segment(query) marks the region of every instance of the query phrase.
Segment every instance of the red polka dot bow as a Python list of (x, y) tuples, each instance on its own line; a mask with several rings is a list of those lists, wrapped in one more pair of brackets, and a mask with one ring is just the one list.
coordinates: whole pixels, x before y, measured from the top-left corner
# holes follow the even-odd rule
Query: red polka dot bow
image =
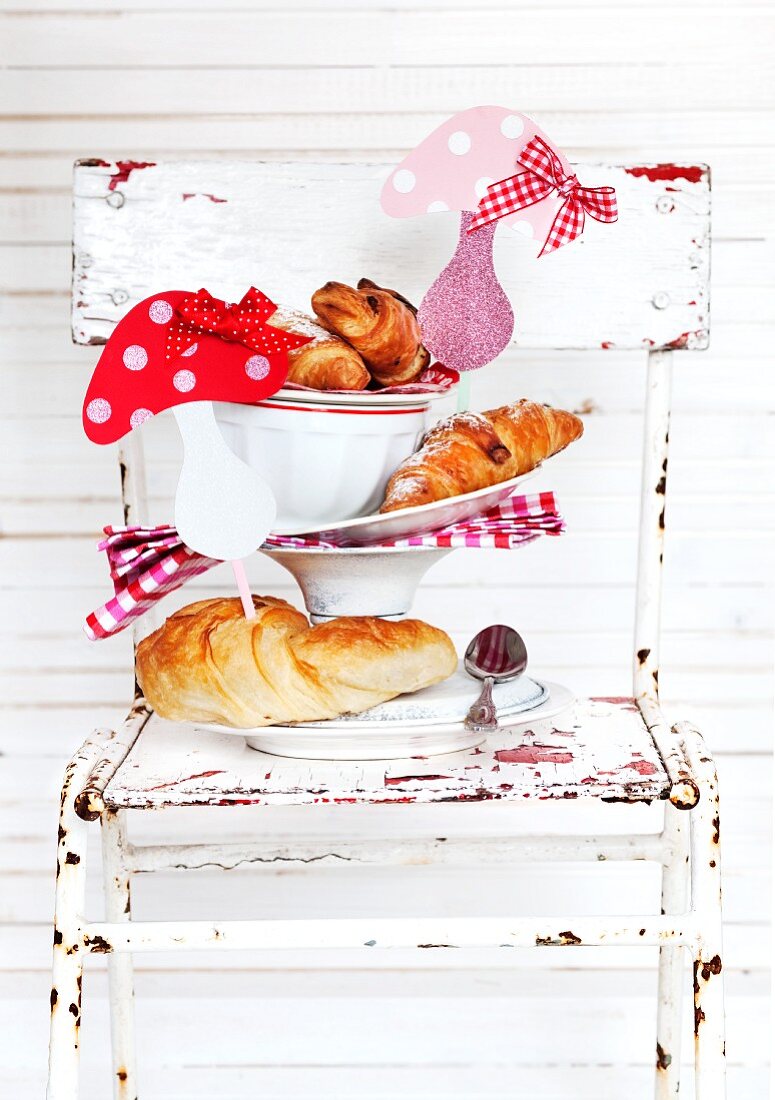
[(565, 175), (560, 158), (540, 137), (535, 137), (523, 149), (516, 162), (526, 171), (499, 181), (489, 186), (467, 228), (468, 232), (539, 202), (555, 192), (564, 200), (558, 211), (539, 255), (552, 251), (573, 240), (583, 232), (586, 213), (599, 222), (612, 223), (618, 220), (618, 212), (614, 187), (607, 186), (596, 188), (581, 187), (575, 175)]
[(214, 298), (203, 288), (177, 305), (176, 315), (169, 324), (167, 344), (167, 358), (182, 354), (205, 333), (216, 335), (226, 341), (240, 343), (261, 354), (270, 355), (293, 350), (309, 342), (309, 337), (299, 336), (273, 327), (266, 322), (277, 311), (277, 306), (261, 291), (251, 287), (239, 303), (233, 304)]

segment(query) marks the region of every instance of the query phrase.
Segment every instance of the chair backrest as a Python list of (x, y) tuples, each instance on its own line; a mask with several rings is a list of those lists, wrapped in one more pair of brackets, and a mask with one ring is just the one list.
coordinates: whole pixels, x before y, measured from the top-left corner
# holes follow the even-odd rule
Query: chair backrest
[[(292, 307), (307, 308), (310, 290), (331, 273), (346, 281), (370, 273), (418, 300), (453, 253), (458, 227), (454, 213), (397, 221), (382, 214), (377, 198), (389, 164), (330, 164), (217, 161), (150, 163), (81, 160), (75, 165), (74, 194), (73, 340), (82, 344), (103, 344), (119, 319), (138, 301), (161, 288), (207, 288), (225, 298), (237, 298), (253, 283)], [(635, 693), (656, 696), (671, 350), (707, 347), (709, 335), (710, 180), (707, 166), (671, 164), (623, 166), (577, 164), (581, 183), (616, 187), (621, 221), (613, 229), (588, 220), (582, 239), (535, 263), (538, 244), (501, 227), (496, 235), (495, 265), (518, 315), (513, 344), (524, 349), (642, 349), (649, 352), (643, 465), (635, 649)], [(134, 433), (121, 452), (125, 514), (135, 520), (143, 517), (143, 479), (138, 433)]]

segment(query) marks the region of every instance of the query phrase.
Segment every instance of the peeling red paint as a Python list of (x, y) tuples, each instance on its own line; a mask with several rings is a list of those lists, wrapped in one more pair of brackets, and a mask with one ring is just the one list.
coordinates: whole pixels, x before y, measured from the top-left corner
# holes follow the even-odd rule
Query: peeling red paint
[(196, 773), (176, 780), (167, 782), (153, 787), (148, 788), (148, 790), (160, 790), (176, 786), (180, 784), (194, 779), (210, 777), (219, 774), (223, 774), (224, 769), (218, 769), (216, 770), (211, 770), (200, 773)]
[(185, 201), (195, 197), (204, 197), (214, 203), (228, 203), (227, 199), (218, 197), (210, 193), (182, 193), (182, 200)]
[(436, 774), (415, 775), (409, 775), (397, 777), (386, 777), (385, 782), (386, 786), (402, 785), (408, 782), (427, 781), (449, 780), (453, 777), (446, 775)]
[(704, 168), (700, 166), (677, 165), (669, 163), (646, 166), (631, 167), (623, 169), (626, 173), (635, 177), (644, 177), (652, 182), (667, 181), (675, 181), (679, 179), (684, 179), (691, 183), (700, 183), (705, 172)]
[(550, 746), (534, 744), (520, 746), (514, 749), (497, 750), (494, 757), (501, 763), (516, 763), (535, 764), (547, 762), (556, 764), (571, 763), (573, 759), (573, 753)]
[(653, 763), (644, 759), (640, 759), (634, 758), (629, 764), (621, 766), (619, 770), (626, 770), (631, 769), (636, 771), (639, 775), (643, 776), (652, 775), (656, 773), (658, 769)]
[[(684, 349), (688, 346), (688, 342), (691, 336), (701, 338), (703, 334), (700, 330), (699, 332), (684, 332), (669, 343), (667, 347), (676, 350)], [(689, 303), (693, 305), (697, 303)]]
[(111, 178), (108, 186), (110, 191), (114, 191), (119, 184), (127, 182), (132, 171), (139, 170), (149, 167), (155, 166), (155, 162), (143, 162), (128, 160), (116, 161), (116, 170), (111, 174)]

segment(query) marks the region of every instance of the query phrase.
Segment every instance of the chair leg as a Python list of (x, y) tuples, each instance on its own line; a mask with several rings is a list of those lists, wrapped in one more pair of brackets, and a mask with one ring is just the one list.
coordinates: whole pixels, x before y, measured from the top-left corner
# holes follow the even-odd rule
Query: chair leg
[(47, 1100), (77, 1100), (78, 1091), (83, 962), (84, 954), (80, 923), (85, 903), (85, 861), (87, 844), (86, 825), (73, 812), (69, 779), (73, 773), (69, 772), (64, 784), (59, 826), (54, 933), (52, 990), (50, 997), (51, 1009)]
[[(132, 956), (127, 953), (112, 953), (107, 956), (110, 1010), (113, 1083), (113, 1100), (137, 1100), (135, 1047), (133, 969)], [(124, 857), (126, 839), (124, 813), (107, 811), (102, 816), (102, 853), (106, 919), (111, 922), (125, 922), (131, 920), (130, 877)]]
[[(655, 1100), (673, 1100), (678, 1095), (680, 1086), (682, 1013), (684, 971), (683, 947), (661, 947), (659, 953)], [(661, 908), (663, 914), (685, 913), (688, 897), (688, 824), (686, 811), (680, 810), (667, 803), (665, 809), (664, 837), (665, 851), (662, 875)]]
[(702, 740), (697, 732), (688, 726), (687, 752), (700, 788), (700, 800), (696, 808), (690, 812), (691, 904), (697, 926), (697, 940), (693, 960), (694, 982), (695, 1086), (697, 1100), (724, 1100), (726, 1093), (725, 1022), (723, 989), (721, 883), (719, 849), (720, 822), (718, 788), (715, 765), (703, 748)]

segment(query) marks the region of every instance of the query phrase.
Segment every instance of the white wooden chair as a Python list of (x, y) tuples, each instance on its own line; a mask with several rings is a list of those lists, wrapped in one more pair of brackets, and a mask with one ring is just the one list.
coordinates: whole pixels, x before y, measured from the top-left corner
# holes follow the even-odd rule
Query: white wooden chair
[[(632, 699), (581, 700), (567, 716), (500, 733), (482, 749), (423, 761), (382, 764), (315, 764), (274, 758), (242, 748), (241, 742), (156, 719), (139, 694), (123, 727), (94, 732), (71, 760), (64, 778), (58, 848), (49, 1088), (49, 1100), (73, 1100), (77, 1096), (81, 981), (86, 954), (108, 954), (115, 1096), (136, 1096), (131, 952), (160, 950), (390, 947), (659, 945), (659, 976), (656, 1048), (656, 1097), (675, 1097), (679, 1086), (682, 949), (693, 959), (696, 1096), (716, 1100), (726, 1095), (719, 854), (719, 805), (715, 767), (697, 730), (685, 722), (669, 728), (658, 704), (659, 619), (672, 349), (707, 346), (709, 182), (706, 168), (693, 166), (579, 167), (579, 177), (617, 188), (622, 219), (616, 228), (589, 227), (582, 241), (536, 264), (515, 237), (503, 232), (497, 263), (505, 285), (518, 305), (517, 344), (529, 348), (643, 348), (648, 365)], [(447, 260), (456, 228), (441, 217), (396, 224), (380, 215), (376, 195), (387, 166), (229, 163), (107, 164), (79, 163), (75, 177), (74, 339), (99, 344), (126, 309), (158, 288), (204, 286), (235, 296), (250, 284), (282, 287), (289, 301), (301, 303), (322, 274), (370, 271), (416, 295)], [(131, 874), (275, 858), (296, 862), (349, 860), (364, 863), (652, 860), (662, 867), (662, 914), (616, 917), (335, 919), (133, 922), (130, 917)], [(657, 834), (452, 839), (327, 841), (316, 836), (315, 803), (375, 804), (436, 803), (569, 798), (633, 804), (664, 800), (664, 828)], [(125, 836), (125, 811), (238, 804), (309, 806), (311, 841), (135, 845)], [(106, 920), (86, 918), (85, 858), (90, 822), (102, 825)], [(138, 521), (145, 515), (144, 474), (136, 432), (121, 454), (125, 520)]]

